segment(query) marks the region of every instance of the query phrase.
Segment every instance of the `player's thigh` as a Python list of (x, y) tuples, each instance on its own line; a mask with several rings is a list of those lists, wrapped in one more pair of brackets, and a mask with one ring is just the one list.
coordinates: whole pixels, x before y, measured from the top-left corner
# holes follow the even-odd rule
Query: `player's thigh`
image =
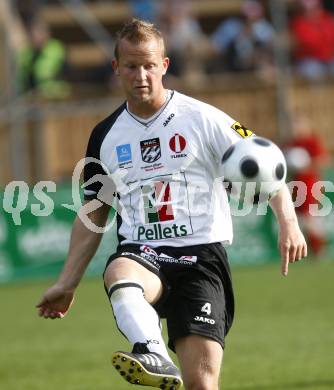
[(152, 304), (158, 301), (162, 294), (163, 290), (163, 286), (159, 277), (142, 265), (131, 259), (124, 257), (118, 257), (111, 262), (107, 267), (104, 274), (104, 282), (106, 287), (108, 288), (115, 283), (122, 280), (128, 280), (139, 283), (144, 289), (144, 294), (147, 301)]
[(219, 343), (206, 337), (192, 334), (178, 339), (175, 343), (176, 352), (180, 365), (183, 380), (187, 390), (218, 390), (219, 386), (220, 370), (223, 357), (223, 348)]

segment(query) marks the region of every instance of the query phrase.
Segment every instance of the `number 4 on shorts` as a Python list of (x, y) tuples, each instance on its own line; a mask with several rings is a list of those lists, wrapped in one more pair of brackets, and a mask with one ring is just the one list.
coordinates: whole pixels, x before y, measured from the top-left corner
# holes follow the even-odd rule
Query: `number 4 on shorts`
[(211, 313), (211, 303), (208, 302), (206, 303), (202, 306), (201, 311), (202, 312), (207, 313), (205, 314), (210, 315)]

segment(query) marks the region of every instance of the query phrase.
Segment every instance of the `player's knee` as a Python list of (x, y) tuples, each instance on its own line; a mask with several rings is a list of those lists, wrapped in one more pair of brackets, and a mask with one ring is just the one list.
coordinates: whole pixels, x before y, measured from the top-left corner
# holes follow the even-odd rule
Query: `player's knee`
[(133, 280), (138, 279), (133, 267), (131, 267), (131, 260), (121, 257), (114, 260), (108, 264), (105, 270), (104, 275), (104, 281), (106, 286), (108, 287), (112, 284), (124, 279), (129, 280)]
[(108, 296), (111, 304), (115, 312), (115, 309), (120, 310), (123, 306), (127, 306), (129, 305), (136, 308), (141, 301), (144, 297), (144, 290), (141, 284), (138, 283), (131, 280), (122, 279), (114, 283), (109, 286), (105, 286), (105, 289)]
[(145, 299), (152, 304), (156, 302), (161, 296), (163, 292), (163, 286), (159, 277), (155, 274), (136, 262), (127, 258), (119, 257), (111, 262), (107, 267), (104, 273), (104, 282), (106, 290), (110, 291), (110, 286), (120, 284), (124, 281), (131, 282), (140, 285), (143, 289)]

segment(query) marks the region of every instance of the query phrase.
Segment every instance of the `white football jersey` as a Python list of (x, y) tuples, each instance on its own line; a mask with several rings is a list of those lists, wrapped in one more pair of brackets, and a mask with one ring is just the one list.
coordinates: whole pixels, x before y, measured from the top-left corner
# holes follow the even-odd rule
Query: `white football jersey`
[[(118, 203), (117, 231), (121, 244), (133, 243), (153, 246), (185, 246), (219, 242), (230, 244), (232, 240), (232, 224), (227, 195), (223, 185), (221, 170), (221, 158), (230, 145), (251, 134), (251, 132), (223, 112), (212, 106), (173, 91), (167, 104), (152, 120), (142, 122), (128, 111), (125, 103), (111, 115), (98, 124), (93, 131), (88, 144), (84, 177), (86, 183), (90, 181), (85, 188), (85, 199), (99, 198), (106, 200), (103, 190), (105, 174), (111, 177), (116, 188)], [(95, 162), (89, 162), (88, 157), (95, 159)], [(107, 204), (112, 204), (112, 199), (107, 200)]]

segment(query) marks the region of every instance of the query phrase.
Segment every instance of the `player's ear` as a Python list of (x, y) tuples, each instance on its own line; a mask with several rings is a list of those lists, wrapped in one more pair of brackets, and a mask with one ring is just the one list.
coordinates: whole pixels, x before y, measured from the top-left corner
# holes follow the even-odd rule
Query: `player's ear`
[(163, 60), (163, 70), (162, 74), (165, 75), (168, 69), (170, 61), (168, 57), (164, 57)]
[(116, 75), (119, 76), (119, 70), (118, 63), (116, 59), (113, 59), (112, 62), (112, 67)]

